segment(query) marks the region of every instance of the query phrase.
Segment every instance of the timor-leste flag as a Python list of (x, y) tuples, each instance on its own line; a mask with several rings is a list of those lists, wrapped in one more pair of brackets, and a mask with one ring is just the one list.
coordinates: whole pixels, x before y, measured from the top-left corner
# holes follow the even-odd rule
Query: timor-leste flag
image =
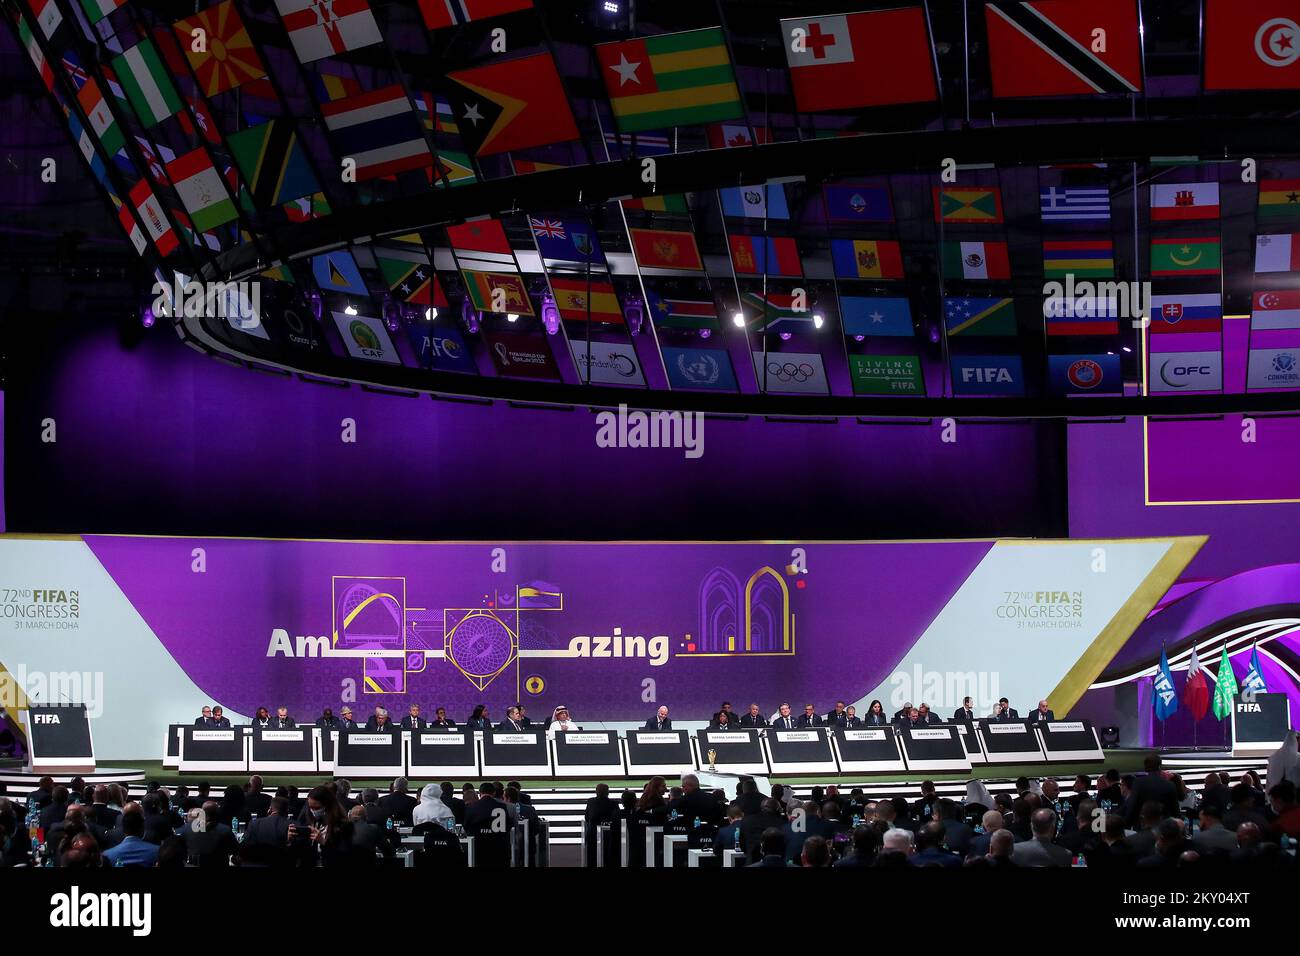
[(641, 229), (629, 229), (631, 240), (638, 264), (644, 268), (699, 271), (703, 269), (703, 264), (693, 233), (684, 231)]
[(1292, 0), (1252, 0), (1248, 4), (1235, 0), (1207, 0), (1204, 12), (1204, 85), (1206, 90), (1275, 90), (1300, 89), (1300, 7)]
[(1151, 249), (1151, 276), (1217, 275), (1220, 271), (1220, 241), (1218, 237), (1206, 237), (1192, 238), (1179, 237), (1153, 239)]
[(934, 102), (937, 98), (933, 55), (924, 12), (918, 5), (899, 9), (781, 20), (782, 43), (790, 72), (792, 87), (798, 109), (804, 112), (851, 109), (918, 102)]
[[(1142, 67), (1137, 0), (1033, 0), (1029, 2), (999, 0), (985, 4), (985, 14), (994, 97), (1004, 98), (1136, 92), (1142, 89)], [(1095, 39), (1097, 29), (1104, 31), (1104, 45)]]
[(586, 277), (576, 278), (552, 276), (550, 283), (561, 318), (568, 320), (587, 321), (589, 310), (591, 321), (621, 325), (624, 320), (615, 290), (608, 280), (593, 278), (589, 285)]
[(742, 102), (721, 28), (716, 27), (601, 44), (594, 47), (619, 131), (624, 133), (706, 124), (743, 116)]
[(550, 53), (540, 53), (448, 74), (448, 93), (456, 123), (467, 148), (479, 157), (578, 139), (579, 134), (559, 75)]
[(234, 4), (234, 0), (224, 1), (172, 24), (180, 46), (193, 69), (200, 88), (209, 97), (236, 87), (247, 81), (266, 77), (265, 69)]
[(995, 224), (1003, 222), (1003, 212), (999, 187), (965, 187), (947, 186), (933, 188), (935, 211), (935, 221), (951, 224)]
[(1300, 179), (1283, 179), (1279, 180), (1264, 180), (1259, 182), (1258, 215), (1262, 218), (1283, 218), (1300, 216)]

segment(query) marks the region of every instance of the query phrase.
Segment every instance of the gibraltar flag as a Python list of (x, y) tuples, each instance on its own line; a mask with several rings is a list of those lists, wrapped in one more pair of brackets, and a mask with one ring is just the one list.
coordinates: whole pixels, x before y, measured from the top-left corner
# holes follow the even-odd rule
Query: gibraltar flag
[(937, 96), (932, 49), (924, 13), (919, 6), (889, 10), (781, 20), (782, 38), (798, 110), (807, 112), (935, 101)]
[(1209, 710), (1210, 696), (1206, 676), (1206, 672), (1200, 664), (1194, 646), (1188, 668), (1188, 675), (1184, 690), (1183, 699), (1196, 720), (1201, 720)]
[(304, 64), (380, 42), (382, 38), (373, 15), (366, 0), (276, 0), (276, 5), (283, 20), (298, 59)]

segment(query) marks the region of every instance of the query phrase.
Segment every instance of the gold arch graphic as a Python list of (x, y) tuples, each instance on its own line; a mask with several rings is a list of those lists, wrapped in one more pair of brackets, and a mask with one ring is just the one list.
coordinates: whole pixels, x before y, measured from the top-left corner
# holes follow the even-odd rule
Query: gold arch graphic
[(775, 579), (780, 588), (782, 596), (782, 651), (788, 654), (792, 649), (793, 616), (790, 611), (790, 597), (788, 588), (784, 580), (776, 570), (769, 566), (764, 566), (753, 573), (746, 583), (744, 594), (744, 648), (746, 652), (751, 651), (752, 643), (752, 595), (755, 584), (766, 574)]

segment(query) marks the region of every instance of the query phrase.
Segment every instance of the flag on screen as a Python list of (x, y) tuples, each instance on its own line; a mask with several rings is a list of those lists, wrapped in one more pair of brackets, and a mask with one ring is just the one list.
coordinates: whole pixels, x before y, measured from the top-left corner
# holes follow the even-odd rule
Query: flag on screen
[(97, 180), (103, 181), (105, 171), (104, 163), (91, 135), (82, 125), (74, 113), (69, 112), (67, 117), (70, 131), (80, 150), (90, 166)]
[(1255, 271), (1257, 273), (1300, 271), (1300, 240), (1300, 234), (1269, 234), (1256, 236)]
[[(510, 274), (470, 270), (461, 270), (466, 290), (474, 307), (481, 311), (534, 316), (534, 311), (523, 280), (518, 274)], [(499, 303), (503, 305), (503, 309), (493, 308)]]
[(714, 149), (744, 147), (765, 144), (770, 141), (770, 128), (761, 126), (752, 129), (749, 126), (737, 123), (718, 123), (710, 126), (708, 132), (709, 147)]
[(802, 265), (795, 239), (789, 237), (755, 236), (732, 234), (728, 238), (733, 267), (738, 274), (747, 275), (763, 274), (781, 276), (802, 276)]
[(1220, 242), (1218, 237), (1202, 237), (1198, 238), (1161, 238), (1152, 240), (1151, 257), (1151, 275), (1156, 276), (1187, 275), (1218, 275), (1220, 270)]
[(436, 159), (437, 168), (442, 177), (437, 184), (441, 186), (444, 182), (450, 185), (461, 185), (476, 181), (476, 175), (471, 165), (471, 161), (468, 154), (439, 147)]
[(90, 23), (94, 24), (101, 20), (117, 8), (123, 5), (127, 0), (81, 0), (81, 5)]
[(611, 283), (606, 279), (593, 277), (589, 285), (585, 276), (576, 278), (552, 276), (550, 282), (556, 305), (563, 319), (587, 321), (589, 306), (592, 321), (622, 325), (624, 320), (617, 296)]
[(1006, 242), (944, 242), (943, 247), (943, 266), (945, 274), (950, 277), (960, 276), (968, 280), (1010, 279), (1010, 268)]
[(1241, 691), (1243, 695), (1251, 695), (1268, 692), (1267, 684), (1263, 674), (1263, 670), (1258, 655), (1257, 645), (1253, 645), (1250, 660), (1249, 668), (1242, 682)]
[[(265, 78), (266, 71), (234, 4), (234, 0), (224, 1), (178, 21), (173, 26), (180, 46), (194, 71), (200, 89), (208, 97), (239, 86), (248, 81)], [(194, 39), (196, 30), (201, 30), (206, 38), (205, 48), (196, 53)]]
[(113, 58), (111, 62), (114, 70), (118, 75), (131, 105), (146, 128), (154, 126), (182, 109), (183, 103), (159, 56), (153, 41), (146, 38), (123, 54)]
[(1017, 325), (1013, 298), (949, 297), (944, 299), (945, 326), (949, 336), (1013, 336), (1017, 334)]
[(902, 257), (898, 242), (891, 240), (868, 240), (834, 239), (832, 243), (832, 256), (835, 275), (840, 278), (902, 279), (903, 275)]
[(1300, 291), (1277, 290), (1279, 291), (1258, 291), (1253, 294), (1251, 324), (1251, 329), (1300, 329)]
[[(1141, 44), (1137, 0), (1089, 0), (1084, 4), (1071, 0), (1035, 0), (1031, 2), (1000, 0), (984, 6), (994, 97), (1005, 98), (1108, 93), (1133, 93), (1142, 89)], [(1096, 52), (1095, 30), (1103, 30), (1106, 41), (1101, 52)]]
[(567, 167), (563, 164), (541, 162), (511, 157), (512, 164), (516, 175), (523, 175), (560, 169)]
[(657, 327), (668, 329), (714, 329), (718, 326), (716, 305), (712, 299), (687, 298), (678, 296), (659, 295), (655, 290), (647, 289), (647, 310)]
[(345, 249), (338, 250), (311, 257), (311, 263), (313, 274), (322, 291), (355, 293), (365, 295), (368, 291), (352, 253)]
[(62, 21), (62, 15), (55, 0), (28, 0), (28, 4), (46, 39), (50, 39)]
[(478, 157), (577, 139), (579, 135), (566, 94), (550, 53), (539, 53), (502, 62), (498, 62), (448, 74), (456, 104), (454, 112), (459, 130), (467, 148)]
[(506, 265), (511, 271), (517, 270), (517, 264), (501, 220), (488, 218), (446, 227), (448, 240), (459, 262), (463, 267), (468, 260), (472, 268), (486, 267), (489, 271)]
[(581, 220), (529, 216), (528, 221), (537, 244), (539, 253), (543, 258), (562, 261), (604, 263), (605, 261), (595, 229)]
[(1111, 240), (1071, 240), (1067, 241), (1047, 241), (1043, 242), (1044, 275), (1049, 278), (1063, 278), (1071, 274), (1084, 277), (1111, 277), (1114, 273), (1113, 247)]
[(904, 297), (864, 296), (841, 295), (839, 299), (842, 329), (845, 335), (883, 336), (890, 337), (908, 337), (913, 336), (914, 328), (909, 299)]
[(99, 139), (106, 152), (111, 156), (125, 147), (125, 139), (99, 87), (94, 79), (88, 79), (78, 94), (77, 97), (92, 130)]
[(146, 231), (161, 255), (166, 256), (179, 247), (179, 241), (166, 216), (161, 205), (152, 191), (147, 180), (142, 180), (130, 189), (129, 197)]
[(297, 58), (304, 64), (378, 43), (383, 39), (367, 0), (275, 0), (276, 6), (287, 30)]
[(686, 231), (643, 229), (629, 229), (632, 245), (638, 264), (645, 268), (654, 268), (698, 271), (703, 269), (703, 263), (693, 233)]
[(1110, 206), (1109, 189), (1105, 187), (1063, 187), (1054, 186), (1040, 188), (1040, 209), (1043, 222), (1108, 222), (1110, 218)]
[(167, 172), (196, 229), (205, 232), (237, 218), (238, 213), (222, 179), (204, 148), (200, 147), (166, 164)]
[(1206, 90), (1269, 90), (1300, 89), (1300, 59), (1295, 56), (1300, 40), (1296, 5), (1288, 0), (1253, 0), (1248, 4), (1223, 0), (1208, 0), (1204, 9), (1204, 85)]
[(318, 192), (308, 196), (302, 197), (283, 204), (283, 209), (288, 219), (292, 222), (303, 222), (329, 215), (332, 210), (323, 192)]
[(30, 59), (40, 75), (47, 90), (54, 92), (54, 78), (53, 69), (46, 60), (43, 52), (35, 36), (30, 30), (25, 19), (19, 19), (18, 24), (18, 30), (21, 43), (27, 51)]
[(803, 326), (814, 322), (814, 312), (806, 307), (801, 298), (801, 307), (795, 308), (796, 297), (791, 294), (772, 292), (763, 293), (756, 291), (744, 293), (741, 297), (742, 313), (746, 316), (746, 327), (758, 331), (788, 331), (784, 326)]
[(529, 9), (533, 6), (532, 0), (419, 0), (419, 7), (427, 28), (431, 30), (478, 21), (522, 10)]
[(785, 220), (790, 218), (783, 184), (775, 184), (738, 187), (719, 190), (724, 215), (733, 217), (778, 219)]
[(685, 194), (677, 193), (622, 200), (621, 203), (624, 209), (650, 211), (684, 215), (688, 212)]
[(594, 47), (619, 131), (624, 133), (705, 124), (743, 116), (743, 107), (722, 30), (716, 27), (599, 44)]
[[(308, 74), (309, 85), (313, 95), (318, 102), (327, 102), (339, 100), (359, 95), (364, 91), (360, 83), (352, 77), (330, 73), (312, 72)], [(417, 95), (417, 108), (419, 98)]]
[(1152, 297), (1150, 309), (1150, 330), (1152, 334), (1198, 332), (1220, 333), (1222, 326), (1222, 304), (1221, 295), (1217, 293), (1161, 295)]
[[(200, 96), (184, 96), (185, 103), (189, 106), (189, 112), (183, 110), (177, 114), (177, 120), (182, 130), (186, 136), (200, 135), (208, 142), (214, 145), (221, 145), (222, 139), (214, 118), (207, 106)], [(191, 122), (190, 112), (194, 114)]]
[(1215, 686), (1213, 707), (1216, 718), (1223, 720), (1231, 714), (1232, 710), (1233, 697), (1238, 693), (1238, 686), (1225, 644), (1221, 654)]
[(1153, 680), (1153, 702), (1156, 719), (1165, 721), (1178, 710), (1178, 698), (1164, 647), (1162, 646), (1160, 667)]
[(829, 185), (823, 189), (827, 220), (832, 223), (859, 222), (893, 222), (894, 216), (889, 188), (885, 186)]
[(1218, 219), (1220, 215), (1219, 186), (1217, 182), (1202, 183), (1153, 184), (1150, 189), (1151, 217), (1153, 221), (1181, 221), (1207, 219)]
[(1183, 696), (1195, 720), (1201, 720), (1209, 710), (1210, 696), (1205, 670), (1201, 665), (1194, 646), (1193, 647), (1188, 668), (1188, 673)]
[(1295, 216), (1300, 216), (1300, 179), (1288, 179), (1286, 180), (1264, 180), (1259, 183), (1258, 214), (1261, 218), (1281, 218)]
[(999, 187), (946, 187), (933, 187), (935, 211), (935, 221), (953, 224), (994, 224), (1003, 222), (1003, 214)]
[(1109, 335), (1118, 333), (1118, 301), (1113, 298), (1089, 296), (1049, 298), (1044, 306), (1046, 333), (1050, 335)]
[(638, 131), (635, 136), (622, 134), (614, 130), (604, 133), (604, 140), (609, 158), (628, 158), (635, 155), (648, 156), (670, 154), (674, 152), (674, 138), (665, 133)]
[(232, 155), (257, 206), (266, 209), (319, 192), (320, 188), (310, 167), (292, 124), (285, 120), (271, 120), (265, 123), (232, 133), (227, 140)]
[(147, 249), (147, 243), (144, 233), (135, 217), (131, 213), (130, 208), (110, 192), (110, 198), (117, 210), (119, 222), (135, 249), (138, 255), (144, 255)]
[(924, 12), (918, 5), (899, 9), (781, 20), (782, 39), (798, 111), (805, 112), (853, 109), (905, 103), (932, 102), (937, 99), (933, 54)]
[(1049, 380), (1053, 391), (1058, 394), (1074, 395), (1083, 394), (1121, 394), (1123, 389), (1120, 357), (1113, 354), (1080, 355), (1076, 354), (1057, 354), (1048, 356)]
[(75, 51), (66, 50), (61, 53), (61, 61), (63, 69), (72, 83), (75, 90), (79, 92), (90, 79), (89, 75), (81, 64), (80, 60)]
[(357, 182), (433, 166), (433, 161), (411, 103), (401, 85), (393, 84), (355, 97), (321, 104), (320, 109), (340, 156), (355, 160)]
[(141, 156), (144, 161), (148, 175), (158, 185), (166, 187), (172, 184), (166, 173), (164, 163), (169, 163), (176, 158), (175, 153), (166, 146), (160, 143), (155, 151), (154, 145), (146, 138), (136, 135), (134, 138), (139, 148)]
[(421, 253), (407, 253), (403, 250), (386, 249), (376, 253), (376, 261), (390, 292), (404, 302), (418, 305), (446, 307), (447, 303), (435, 272)]

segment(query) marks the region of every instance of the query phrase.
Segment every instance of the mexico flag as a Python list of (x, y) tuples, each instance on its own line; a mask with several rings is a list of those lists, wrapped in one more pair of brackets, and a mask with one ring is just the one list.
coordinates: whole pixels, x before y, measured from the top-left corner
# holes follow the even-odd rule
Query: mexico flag
[(1010, 279), (1010, 268), (1006, 242), (944, 242), (943, 247), (943, 268), (946, 277), (960, 277), (967, 280)]

